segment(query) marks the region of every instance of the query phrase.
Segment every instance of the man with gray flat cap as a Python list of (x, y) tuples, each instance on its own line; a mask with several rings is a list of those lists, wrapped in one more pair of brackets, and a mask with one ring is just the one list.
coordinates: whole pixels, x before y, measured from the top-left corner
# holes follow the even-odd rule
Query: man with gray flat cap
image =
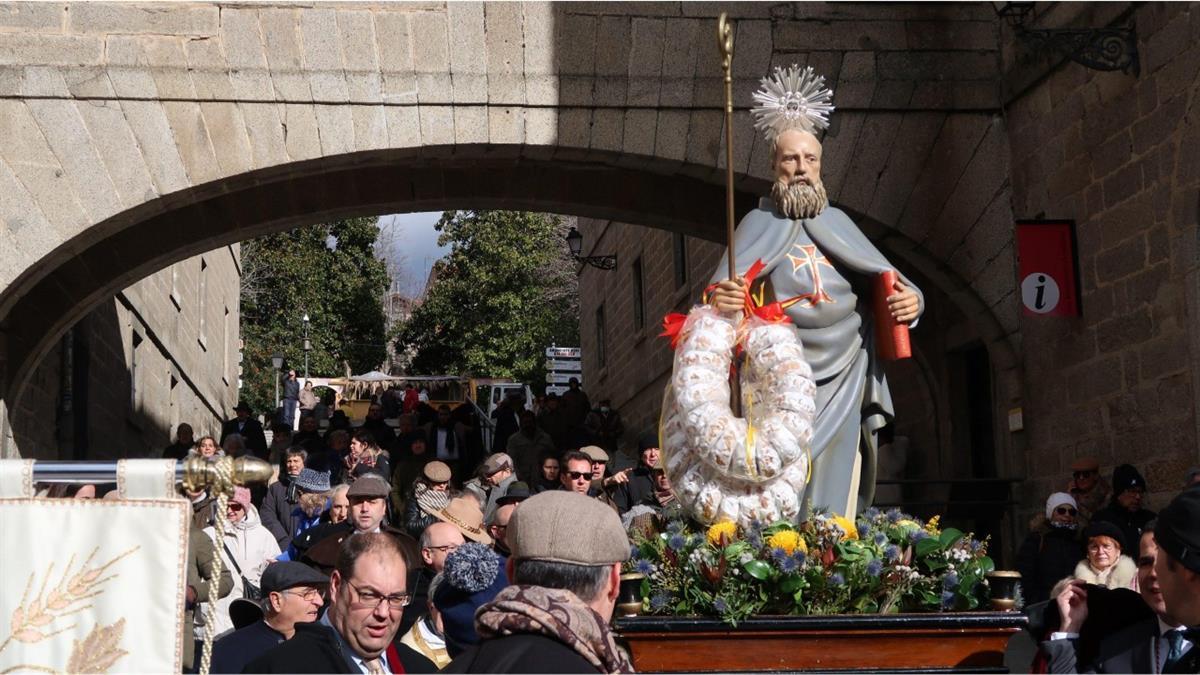
[(1154, 564), (1159, 587), (1168, 612), (1181, 624), (1188, 627), (1183, 637), (1193, 645), (1175, 661), (1167, 664), (1162, 672), (1191, 673), (1200, 672), (1200, 648), (1195, 647), (1200, 641), (1200, 488), (1193, 487), (1185, 490), (1160, 512), (1153, 530), (1159, 551)]
[(474, 623), (481, 642), (455, 658), (443, 673), (515, 673), (538, 672), (577, 673), (634, 673), (629, 657), (616, 643), (608, 627), (619, 591), (621, 564), (630, 556), (630, 544), (615, 511), (597, 500), (566, 490), (543, 492), (524, 501), (512, 515), (507, 528), (507, 540), (512, 553), (506, 564), (510, 585), (477, 611)]
[(261, 579), (263, 618), (257, 622), (228, 634), (216, 641), (213, 646), (210, 673), (241, 673), (249, 662), (272, 647), (293, 637), (296, 623), (316, 622), (329, 582), (328, 577), (299, 562), (274, 562), (266, 568)]

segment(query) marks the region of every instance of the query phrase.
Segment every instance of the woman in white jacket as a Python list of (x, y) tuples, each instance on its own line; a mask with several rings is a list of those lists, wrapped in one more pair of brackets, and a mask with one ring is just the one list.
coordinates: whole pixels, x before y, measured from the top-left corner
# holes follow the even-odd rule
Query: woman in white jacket
[[(216, 532), (214, 527), (205, 528), (204, 532), (213, 540), (225, 566), (234, 578), (233, 591), (217, 601), (215, 635), (220, 635), (234, 628), (228, 609), (233, 601), (244, 596), (243, 578), (256, 587), (260, 586), (262, 573), (280, 552), (275, 536), (262, 525), (256, 509), (252, 504), (249, 489), (238, 486), (227, 506), (228, 521), (225, 528), (223, 544), (216, 541)], [(198, 635), (202, 634), (203, 626), (198, 613), (196, 630)]]

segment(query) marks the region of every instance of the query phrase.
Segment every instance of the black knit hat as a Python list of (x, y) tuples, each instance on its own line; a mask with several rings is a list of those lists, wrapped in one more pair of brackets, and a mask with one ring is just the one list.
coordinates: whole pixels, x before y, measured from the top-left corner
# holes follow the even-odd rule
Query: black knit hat
[(659, 441), (658, 434), (654, 432), (647, 432), (640, 435), (638, 442), (639, 448), (639, 453), (650, 448), (659, 448)]
[(1083, 537), (1085, 542), (1094, 537), (1103, 536), (1109, 537), (1116, 542), (1123, 552), (1129, 550), (1128, 545), (1125, 541), (1125, 534), (1121, 528), (1115, 524), (1110, 522), (1097, 520), (1089, 524), (1084, 530)]
[(1200, 573), (1200, 487), (1192, 487), (1185, 490), (1172, 500), (1170, 504), (1159, 513), (1154, 529), (1155, 538), (1158, 546), (1193, 572)]
[(1126, 490), (1131, 488), (1138, 487), (1144, 490), (1146, 489), (1146, 481), (1134, 466), (1127, 464), (1118, 465), (1114, 470), (1112, 485), (1114, 497), (1119, 495)]

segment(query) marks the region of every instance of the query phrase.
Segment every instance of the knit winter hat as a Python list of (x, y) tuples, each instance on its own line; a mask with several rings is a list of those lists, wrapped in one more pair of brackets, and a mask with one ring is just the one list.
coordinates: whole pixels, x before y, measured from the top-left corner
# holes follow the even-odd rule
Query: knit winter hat
[(1058, 506), (1064, 505), (1068, 505), (1074, 508), (1078, 509), (1077, 501), (1069, 493), (1061, 492), (1055, 492), (1046, 500), (1045, 507), (1045, 514), (1047, 519), (1051, 518), (1054, 511)]
[(1127, 464), (1122, 464), (1114, 469), (1112, 485), (1114, 497), (1129, 489), (1137, 487), (1146, 490), (1146, 481), (1134, 466)]
[(236, 486), (233, 493), (231, 501), (238, 503), (242, 506), (244, 511), (249, 511), (251, 500), (251, 494), (248, 488), (241, 486)]
[(442, 573), (442, 582), (432, 593), (434, 605), (441, 613), (447, 647), (452, 656), (479, 642), (474, 620), (476, 610), (493, 599), (508, 583), (504, 568), (504, 559), (486, 545), (474, 542), (468, 542), (449, 555)]
[(330, 476), (329, 472), (319, 472), (305, 467), (293, 481), (296, 486), (304, 491), (312, 493), (321, 492), (328, 492), (330, 489)]

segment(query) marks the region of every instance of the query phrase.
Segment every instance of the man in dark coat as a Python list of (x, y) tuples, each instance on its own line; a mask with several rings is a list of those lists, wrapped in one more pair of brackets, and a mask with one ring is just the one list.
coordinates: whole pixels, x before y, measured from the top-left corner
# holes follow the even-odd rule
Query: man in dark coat
[(288, 448), (285, 456), (284, 469), (277, 482), (271, 484), (259, 510), (262, 523), (275, 537), (281, 551), (287, 550), (297, 523), (293, 522), (292, 515), (297, 506), (299, 496), (302, 492), (302, 487), (293, 483), (304, 469), (307, 453), (302, 447)]
[(1124, 535), (1124, 546), (1131, 546), (1138, 541), (1147, 524), (1155, 518), (1155, 513), (1142, 507), (1147, 482), (1133, 465), (1123, 464), (1114, 469), (1112, 485), (1113, 496), (1108, 506), (1094, 513), (1091, 521), (1106, 521), (1119, 526)]
[(660, 456), (657, 434), (645, 433), (639, 439), (639, 463), (634, 469), (626, 474), (626, 480), (616, 487), (613, 498), (622, 514), (634, 507), (641, 504), (659, 505), (656, 496), (656, 487), (653, 472)]
[(295, 421), (295, 417), (298, 411), (299, 401), (300, 387), (295, 370), (289, 370), (284, 379), (282, 385), (282, 408), (279, 421), (286, 426), (292, 427)]
[(366, 416), (360, 428), (370, 432), (378, 446), (391, 452), (395, 444), (396, 438), (395, 430), (386, 422), (382, 405), (378, 403), (371, 403)]
[(165, 448), (161, 457), (167, 459), (182, 460), (186, 458), (195, 444), (193, 428), (188, 423), (182, 423), (177, 426), (176, 438), (175, 442)]
[(1200, 673), (1200, 609), (1200, 487), (1189, 487), (1176, 497), (1160, 514), (1153, 529), (1158, 548), (1158, 555), (1154, 564), (1156, 580), (1161, 589), (1166, 611), (1182, 624), (1189, 627), (1185, 638), (1194, 644), (1177, 662), (1164, 668), (1164, 672)]
[[(1167, 608), (1155, 569), (1155, 561), (1160, 554), (1153, 531), (1147, 531), (1141, 538), (1137, 560), (1139, 594), (1155, 615), (1134, 622), (1102, 639), (1095, 662), (1090, 665), (1089, 672), (1119, 673), (1171, 672), (1195, 646), (1185, 633), (1186, 628)], [(1088, 664), (1079, 664), (1080, 651), (1076, 643), (1089, 614), (1089, 587), (1076, 582), (1064, 590), (1056, 600), (1063, 622), (1059, 631), (1052, 633), (1051, 639), (1042, 643), (1042, 649), (1048, 655), (1050, 672), (1059, 673), (1081, 672)]]
[(264, 431), (261, 424), (256, 420), (251, 418), (252, 410), (246, 402), (239, 402), (235, 410), (236, 418), (223, 423), (219, 442), (223, 446), (228, 435), (235, 433), (241, 435), (244, 441), (246, 449), (255, 455), (260, 457), (265, 456), (267, 445)]
[(228, 634), (214, 642), (210, 673), (241, 673), (248, 663), (271, 648), (293, 637), (296, 624), (318, 621), (319, 609), (324, 603), (323, 596), (329, 578), (299, 562), (278, 562), (268, 566), (262, 575), (260, 587), (263, 593), (263, 618), (257, 622)]
[(264, 673), (338, 673), (437, 672), (432, 663), (410, 650), (401, 654), (391, 647), (404, 609), (411, 599), (405, 553), (395, 538), (381, 533), (364, 533), (349, 538), (341, 548), (330, 582), (329, 611), (317, 622), (296, 624), (293, 638), (269, 650), (246, 665), (245, 672)]
[[(633, 672), (632, 666), (608, 627), (619, 591), (621, 565), (630, 555), (629, 541), (615, 512), (596, 500), (570, 491), (548, 491), (527, 499), (512, 513), (506, 535), (512, 554), (505, 565), (512, 584), (475, 612), (475, 630), (481, 641), (458, 656), (442, 672), (457, 673), (525, 673), (532, 672), (587, 673)], [(563, 579), (577, 580), (564, 585)]]

